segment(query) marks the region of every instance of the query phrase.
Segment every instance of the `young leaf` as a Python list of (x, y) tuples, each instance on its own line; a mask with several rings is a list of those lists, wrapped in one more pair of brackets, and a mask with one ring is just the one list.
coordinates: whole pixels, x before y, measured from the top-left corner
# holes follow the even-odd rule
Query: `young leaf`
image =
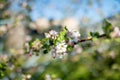
[(69, 45), (68, 47), (67, 45), (67, 51), (72, 51), (73, 49), (73, 47)]
[(56, 41), (57, 42), (61, 42), (65, 40), (66, 39), (66, 35), (67, 29), (66, 27), (63, 29), (64, 30), (60, 32)]
[(98, 38), (99, 37), (99, 33), (97, 32), (90, 32), (90, 36), (95, 37), (93, 38)]
[(103, 30), (107, 37), (110, 37), (110, 34), (113, 30), (112, 24), (105, 19), (103, 23)]
[(43, 48), (42, 46), (43, 50), (43, 53), (46, 54), (50, 51), (50, 46), (54, 44), (53, 43), (50, 39), (46, 38), (42, 39)]

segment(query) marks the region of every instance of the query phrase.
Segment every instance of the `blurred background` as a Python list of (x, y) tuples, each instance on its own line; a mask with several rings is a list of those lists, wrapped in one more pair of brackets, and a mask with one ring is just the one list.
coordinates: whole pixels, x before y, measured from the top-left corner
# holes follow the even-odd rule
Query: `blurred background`
[[(50, 54), (46, 54), (40, 53), (39, 57), (35, 55), (30, 56), (25, 53), (24, 52), (24, 43), (27, 42), (31, 41), (37, 38), (41, 39), (44, 38), (44, 33), (47, 32), (52, 29), (58, 31), (60, 31), (65, 25), (70, 30), (75, 30), (80, 31), (81, 35), (81, 39), (87, 37), (89, 32), (91, 31), (95, 32), (97, 31), (101, 34), (103, 33), (102, 28), (104, 19), (108, 19), (114, 27), (119, 27), (120, 29), (120, 0), (62, 0), (8, 0), (0, 0), (0, 63), (0, 76), (1, 80), (120, 80), (120, 38), (104, 39), (100, 39), (93, 42), (91, 41), (87, 41), (76, 45), (74, 49), (69, 55), (62, 59), (53, 59)], [(4, 70), (1, 66), (1, 65), (4, 66)]]

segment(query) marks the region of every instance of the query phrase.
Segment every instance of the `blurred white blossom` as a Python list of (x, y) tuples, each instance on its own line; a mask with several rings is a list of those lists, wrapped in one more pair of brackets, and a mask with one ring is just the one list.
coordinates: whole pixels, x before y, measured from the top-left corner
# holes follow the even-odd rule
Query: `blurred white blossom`
[(29, 75), (28, 73), (26, 76), (27, 79), (30, 79), (31, 77), (30, 73)]
[(28, 42), (32, 40), (32, 37), (30, 35), (26, 35), (25, 38), (26, 42)]
[(22, 80), (29, 80), (31, 77), (31, 75), (29, 74), (26, 75), (22, 74)]
[(50, 75), (48, 74), (45, 75), (45, 80), (52, 80)]
[(81, 54), (82, 50), (82, 47), (78, 45), (75, 45), (74, 48), (75, 53), (77, 54)]
[(112, 37), (120, 37), (120, 31), (118, 27), (115, 27), (113, 32), (111, 34)]
[(51, 36), (49, 33), (45, 33), (45, 36), (46, 38), (50, 38)]
[(113, 59), (115, 59), (116, 56), (114, 51), (111, 51), (109, 54), (109, 56)]
[(41, 19), (37, 19), (35, 22), (36, 28), (38, 32), (44, 31), (50, 28), (49, 20), (46, 18), (39, 18)]
[(79, 30), (79, 22), (76, 18), (70, 17), (71, 18), (67, 18), (62, 21), (62, 26), (68, 26), (66, 27), (70, 30)]
[(64, 42), (60, 42), (62, 43), (58, 43), (55, 49), (56, 49), (56, 54), (60, 57), (58, 58), (63, 58), (66, 54), (67, 48), (67, 44)]
[(54, 47), (56, 48), (51, 48), (53, 49), (49, 52), (52, 54), (53, 58), (60, 57), (58, 58), (63, 58), (67, 53), (66, 54), (67, 48), (67, 44), (65, 42), (61, 42), (57, 44), (58, 45)]
[(30, 50), (30, 48), (29, 43), (25, 43), (25, 45), (24, 45), (26, 49), (26, 52), (29, 52)]
[(77, 31), (68, 31), (67, 36), (72, 38), (74, 42), (78, 42), (80, 40), (80, 36), (81, 36), (79, 32)]
[(7, 61), (8, 59), (8, 55), (0, 55), (0, 61)]
[(7, 27), (5, 26), (0, 26), (0, 36), (1, 36), (7, 32)]
[(40, 43), (42, 42), (37, 40), (34, 42), (33, 42), (32, 46), (33, 44), (32, 48), (37, 49), (35, 50), (39, 50), (43, 45)]
[(66, 50), (67, 46), (65, 42), (61, 42), (63, 43), (58, 43), (56, 47), (56, 53), (62, 53), (66, 52)]
[(51, 31), (48, 32), (50, 33), (45, 33), (45, 37), (48, 38), (56, 39), (58, 35), (58, 32), (54, 31), (55, 30), (51, 30)]

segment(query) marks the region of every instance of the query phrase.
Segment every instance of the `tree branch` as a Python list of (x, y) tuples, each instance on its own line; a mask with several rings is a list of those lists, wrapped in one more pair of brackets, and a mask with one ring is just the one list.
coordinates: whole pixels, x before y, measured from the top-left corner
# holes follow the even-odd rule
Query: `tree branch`
[[(92, 37), (87, 37), (89, 38), (82, 39), (78, 41), (78, 43), (81, 42), (89, 41), (93, 39)], [(103, 34), (98, 37), (98, 38), (107, 37), (106, 34)]]

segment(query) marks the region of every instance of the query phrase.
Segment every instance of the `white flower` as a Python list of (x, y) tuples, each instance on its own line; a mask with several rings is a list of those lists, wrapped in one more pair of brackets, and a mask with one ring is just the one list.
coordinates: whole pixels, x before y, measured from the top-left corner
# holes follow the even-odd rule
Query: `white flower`
[(117, 36), (120, 36), (120, 31), (118, 27), (115, 27), (114, 29), (114, 33), (115, 32)]
[(30, 48), (29, 43), (25, 43), (26, 52), (29, 52), (30, 50)]
[(48, 32), (50, 33), (48, 34), (50, 34), (52, 39), (56, 39), (58, 35), (58, 32), (57, 32), (53, 30), (52, 30)]
[(53, 30), (52, 30), (48, 32), (51, 34), (49, 35), (58, 35), (58, 32), (57, 32)]
[(26, 76), (27, 79), (30, 79), (31, 77), (30, 73), (29, 75), (28, 73)]
[(79, 38), (80, 37), (80, 33), (78, 31), (74, 31), (73, 30), (72, 35), (74, 38)]
[(67, 48), (66, 50), (67, 46), (65, 42), (61, 42), (63, 43), (58, 43), (56, 47), (56, 53), (62, 53), (66, 52)]
[(78, 42), (80, 40), (80, 36), (81, 36), (79, 32), (77, 31), (68, 31), (67, 36), (68, 34), (68, 37), (72, 38), (74, 42)]
[(0, 36), (4, 36), (2, 35), (4, 34), (8, 31), (7, 30), (6, 26), (0, 26)]
[(120, 37), (120, 31), (118, 27), (115, 27), (114, 30), (111, 35), (113, 37)]
[(45, 36), (46, 38), (50, 38), (51, 36), (49, 33), (45, 33)]
[(38, 40), (36, 40), (32, 43), (32, 47), (34, 50), (38, 50), (44, 45), (42, 45), (40, 40), (36, 39)]
[(50, 74), (46, 74), (45, 76), (45, 80), (52, 80), (51, 77), (51, 75)]
[(58, 32), (57, 32), (53, 30), (52, 30), (50, 31), (48, 32), (50, 33), (45, 33), (46, 38), (49, 38), (56, 39), (58, 35)]
[(58, 43), (56, 47), (55, 45), (54, 49), (53, 47), (50, 52), (53, 58), (60, 57), (58, 58), (63, 58), (67, 53), (66, 54), (67, 48), (67, 44), (64, 42), (60, 42), (62, 43)]
[(30, 74), (24, 75), (23, 73), (22, 78), (22, 80), (26, 80), (31, 78), (32, 76)]
[(1, 26), (0, 29), (0, 31), (6, 32), (7, 30), (6, 26)]

